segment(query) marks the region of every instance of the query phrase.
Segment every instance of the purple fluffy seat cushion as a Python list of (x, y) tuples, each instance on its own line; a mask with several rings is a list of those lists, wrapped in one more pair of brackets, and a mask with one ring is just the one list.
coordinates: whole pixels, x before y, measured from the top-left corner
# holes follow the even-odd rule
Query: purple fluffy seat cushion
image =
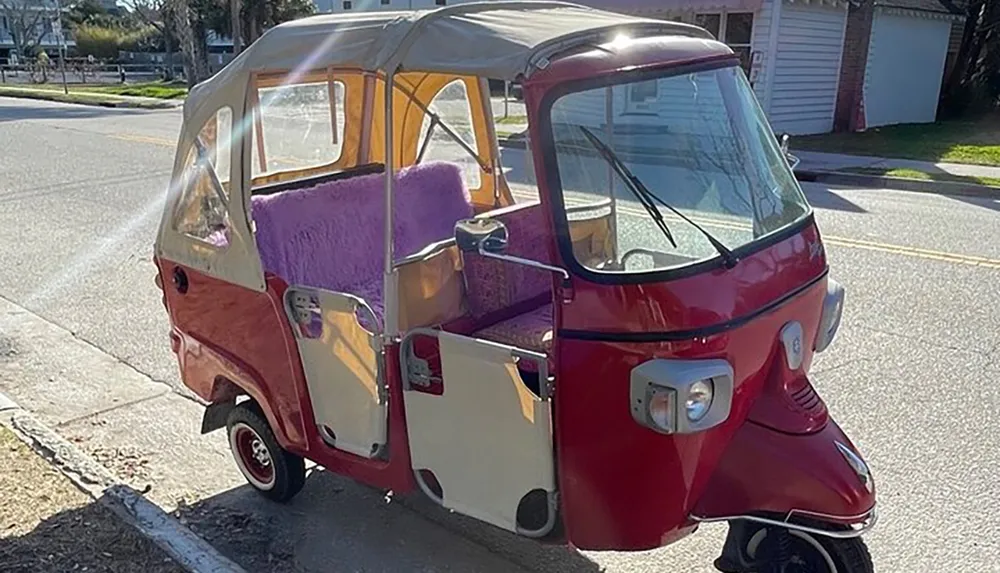
[[(256, 240), (264, 270), (280, 277), (291, 285), (302, 285), (355, 294), (364, 297), (381, 319), (385, 207), (383, 174), (372, 174), (318, 184), (312, 187), (252, 198), (252, 216), (256, 226)], [(471, 200), (458, 167), (450, 163), (434, 162), (403, 169), (396, 176), (393, 212), (395, 257), (416, 253), (428, 244), (452, 237), (455, 221), (472, 216)]]

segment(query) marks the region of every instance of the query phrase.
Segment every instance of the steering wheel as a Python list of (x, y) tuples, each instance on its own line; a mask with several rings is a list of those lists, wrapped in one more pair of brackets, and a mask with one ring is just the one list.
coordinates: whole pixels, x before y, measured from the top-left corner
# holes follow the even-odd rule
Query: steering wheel
[(666, 253), (643, 248), (632, 248), (622, 256), (620, 264), (623, 270), (626, 266), (627, 260), (634, 255), (647, 255), (652, 258), (655, 266), (666, 266), (671, 263), (660, 263), (663, 261), (662, 256), (666, 255)]

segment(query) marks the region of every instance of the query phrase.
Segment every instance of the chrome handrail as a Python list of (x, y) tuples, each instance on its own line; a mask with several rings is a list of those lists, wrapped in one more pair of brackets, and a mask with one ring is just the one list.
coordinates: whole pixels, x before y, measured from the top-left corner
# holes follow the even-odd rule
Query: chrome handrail
[(751, 515), (741, 515), (718, 517), (703, 517), (691, 514), (689, 519), (701, 523), (708, 523), (725, 522), (739, 520), (749, 521), (767, 525), (775, 526), (810, 534), (836, 539), (849, 539), (858, 537), (871, 530), (875, 525), (878, 518), (874, 506), (869, 512), (857, 517), (862, 518), (856, 530), (852, 524), (851, 529), (838, 531), (826, 530), (802, 525), (789, 521), (795, 514), (807, 515), (815, 517), (824, 517), (831, 518), (836, 516), (824, 516), (820, 514), (797, 510), (790, 511), (784, 521), (772, 519)]

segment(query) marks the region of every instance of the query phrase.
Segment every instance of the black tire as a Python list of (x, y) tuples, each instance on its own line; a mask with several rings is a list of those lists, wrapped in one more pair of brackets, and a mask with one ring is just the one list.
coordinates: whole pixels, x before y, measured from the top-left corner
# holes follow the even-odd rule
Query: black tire
[(870, 553), (864, 540), (860, 537), (846, 539), (840, 539), (826, 538), (820, 539), (820, 543), (830, 552), (837, 564), (838, 572), (851, 573), (874, 573), (874, 565)]
[(245, 402), (233, 408), (227, 418), (227, 434), (231, 450), (238, 468), (253, 488), (270, 500), (283, 503), (291, 500), (305, 485), (305, 466), (304, 459), (281, 448), (264, 416), (257, 405), (252, 402)]
[[(795, 554), (804, 562), (814, 566), (800, 565), (792, 565), (786, 571), (806, 573), (874, 573), (874, 567), (870, 553), (863, 539), (859, 537), (844, 539), (833, 538), (797, 531), (788, 531)], [(773, 541), (776, 537), (770, 533), (775, 529), (762, 527), (748, 538), (748, 544), (745, 550), (749, 557), (771, 554), (775, 549)], [(762, 573), (770, 573), (774, 571), (781, 571), (781, 567), (763, 568)], [(832, 563), (834, 571), (830, 571), (830, 566), (821, 563)], [(761, 532), (766, 532), (761, 540)]]

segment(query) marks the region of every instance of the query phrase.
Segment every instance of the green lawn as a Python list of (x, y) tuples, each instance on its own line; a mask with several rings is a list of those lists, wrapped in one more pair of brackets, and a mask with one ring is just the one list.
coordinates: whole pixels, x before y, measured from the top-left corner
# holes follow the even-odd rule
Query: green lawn
[(840, 170), (843, 172), (856, 173), (889, 177), (955, 183), (969, 183), (996, 187), (1000, 187), (1000, 178), (973, 176), (963, 176), (944, 173), (927, 173), (911, 169), (895, 168), (863, 167), (865, 168), (847, 168)]
[(526, 125), (528, 122), (527, 116), (521, 115), (509, 115), (508, 117), (496, 116), (495, 119), (495, 123), (499, 125), (509, 124), (518, 125)]
[(188, 90), (186, 84), (174, 82), (170, 83), (158, 82), (151, 82), (149, 83), (143, 83), (119, 85), (112, 85), (88, 88), (85, 89), (93, 92), (117, 95), (146, 97), (160, 99), (174, 99), (186, 97)]
[[(143, 82), (131, 84), (68, 84), (69, 92), (82, 92), (111, 95), (134, 96), (161, 99), (175, 99), (185, 97), (188, 91), (186, 85), (182, 82)], [(18, 87), (63, 92), (63, 85), (57, 82), (42, 84), (26, 84)]]
[(859, 133), (839, 133), (811, 136), (792, 137), (791, 145), (792, 149), (919, 160), (1000, 166), (1000, 112), (974, 120), (946, 121), (929, 124), (910, 124), (875, 128)]

